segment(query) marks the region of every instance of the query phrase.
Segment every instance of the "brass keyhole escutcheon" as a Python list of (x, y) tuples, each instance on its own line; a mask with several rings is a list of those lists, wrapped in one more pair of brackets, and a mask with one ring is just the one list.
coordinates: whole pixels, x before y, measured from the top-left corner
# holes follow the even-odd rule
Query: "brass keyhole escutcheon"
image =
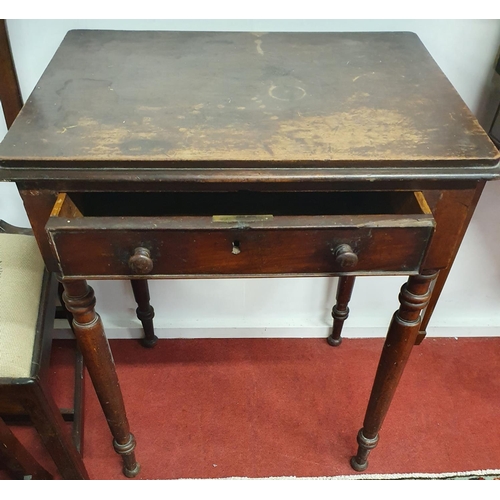
[(240, 244), (241, 243), (237, 240), (234, 240), (232, 243), (232, 254), (237, 255), (240, 253), (241, 253)]

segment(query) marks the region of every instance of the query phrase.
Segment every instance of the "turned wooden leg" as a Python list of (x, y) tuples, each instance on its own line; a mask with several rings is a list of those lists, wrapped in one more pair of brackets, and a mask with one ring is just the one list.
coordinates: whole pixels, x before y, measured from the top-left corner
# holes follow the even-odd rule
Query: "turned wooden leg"
[(378, 441), (378, 434), (389, 407), (419, 331), (421, 320), (421, 312), (427, 305), (430, 295), (430, 285), (437, 275), (437, 273), (430, 271), (409, 278), (408, 282), (402, 287), (399, 295), (400, 307), (393, 316), (387, 335), (377, 370), (362, 429), (358, 433), (357, 441), (359, 445), (357, 455), (351, 458), (351, 467), (357, 471), (364, 471), (368, 465), (367, 457)]
[(145, 347), (153, 348), (157, 344), (158, 338), (154, 332), (153, 317), (154, 319), (154, 310), (150, 303), (150, 296), (149, 292), (148, 281), (146, 280), (133, 279), (131, 282), (133, 292), (135, 300), (138, 306), (136, 310), (137, 317), (142, 323), (144, 332), (144, 336), (141, 340), (141, 344)]
[(84, 279), (77, 281), (63, 281), (64, 290), (63, 299), (67, 308), (73, 316), (73, 328), (83, 358), (114, 439), (113, 444), (115, 451), (122, 456), (124, 465), (123, 472), (127, 477), (134, 477), (139, 473), (140, 467), (135, 458), (135, 438), (130, 432), (122, 395), (112, 356), (100, 317), (95, 311), (95, 298), (93, 290)]
[(339, 278), (336, 297), (336, 303), (332, 310), (333, 326), (331, 335), (326, 339), (330, 346), (336, 346), (340, 345), (342, 341), (341, 334), (344, 322), (348, 318), (349, 312), (348, 304), (351, 298), (355, 280), (355, 276), (344, 276)]

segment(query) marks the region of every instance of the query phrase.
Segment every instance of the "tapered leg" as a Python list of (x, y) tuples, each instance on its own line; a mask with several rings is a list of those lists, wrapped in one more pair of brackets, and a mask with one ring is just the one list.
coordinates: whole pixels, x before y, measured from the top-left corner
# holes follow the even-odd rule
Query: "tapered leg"
[(136, 310), (137, 317), (142, 322), (145, 337), (141, 339), (142, 346), (152, 348), (158, 343), (158, 337), (155, 335), (153, 322), (154, 314), (154, 310), (150, 303), (150, 297), (148, 284), (148, 280), (133, 279), (131, 282), (135, 300), (138, 306)]
[(32, 479), (53, 479), (52, 475), (40, 465), (19, 441), (2, 419), (0, 419), (0, 463), (5, 464), (5, 466), (14, 479), (22, 479), (30, 475)]
[(66, 433), (66, 425), (57, 406), (50, 393), (48, 388), (40, 382), (36, 382), (30, 386), (31, 397), (27, 398), (24, 404), (36, 429), (55, 463), (63, 479), (90, 479), (84, 465), (82, 458), (72, 440), (70, 434), (69, 429)]
[(134, 477), (139, 473), (140, 467), (135, 458), (135, 438), (130, 432), (122, 395), (112, 356), (99, 315), (95, 311), (95, 297), (92, 289), (84, 279), (77, 281), (63, 281), (64, 289), (63, 299), (68, 309), (73, 315), (73, 329), (87, 369), (114, 439), (113, 444), (115, 451), (122, 456), (124, 467), (123, 472), (128, 477)]
[(421, 320), (421, 312), (428, 303), (430, 295), (430, 285), (437, 275), (437, 273), (431, 271), (419, 275), (411, 276), (408, 281), (402, 288), (399, 296), (400, 306), (394, 315), (388, 331), (386, 340), (383, 348), (362, 429), (358, 433), (357, 441), (359, 445), (357, 455), (351, 458), (351, 465), (355, 471), (364, 471), (368, 465), (367, 457), (378, 441), (378, 434), (389, 407), (419, 331)]
[(352, 293), (355, 281), (355, 276), (344, 276), (339, 278), (336, 297), (336, 303), (332, 310), (333, 326), (331, 335), (327, 338), (327, 342), (332, 346), (336, 346), (340, 345), (342, 341), (341, 334), (344, 322), (348, 318), (349, 312), (348, 306)]

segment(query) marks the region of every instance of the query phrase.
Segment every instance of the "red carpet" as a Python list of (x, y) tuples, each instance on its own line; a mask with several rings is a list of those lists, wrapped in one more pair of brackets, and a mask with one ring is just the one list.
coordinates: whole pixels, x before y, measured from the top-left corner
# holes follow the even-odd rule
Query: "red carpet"
[[(110, 340), (128, 412), (129, 421), (138, 443), (136, 453), (143, 469), (136, 479), (153, 479), (296, 476), (311, 477), (356, 474), (349, 466), (349, 458), (356, 450), (356, 434), (361, 426), (383, 339), (346, 339), (339, 348), (329, 347), (325, 339), (202, 339), (198, 340), (160, 340), (155, 349), (145, 349), (133, 340)], [(448, 472), (500, 468), (500, 430), (496, 424), (500, 416), (500, 338), (462, 339), (429, 339), (415, 347), (381, 432), (379, 446), (372, 452), (367, 473)], [(111, 437), (89, 380), (86, 391), (84, 459), (91, 479), (128, 479), (121, 475), (121, 461), (111, 447)], [(52, 360), (55, 396), (62, 406), (71, 405), (73, 346), (72, 341), (55, 341)], [(30, 428), (15, 427), (14, 431), (49, 470), (55, 471)]]

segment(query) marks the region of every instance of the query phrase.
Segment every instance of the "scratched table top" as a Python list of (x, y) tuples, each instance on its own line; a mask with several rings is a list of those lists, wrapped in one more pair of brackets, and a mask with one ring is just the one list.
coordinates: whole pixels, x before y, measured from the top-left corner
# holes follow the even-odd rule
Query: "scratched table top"
[(226, 168), (259, 166), (296, 168), (410, 168), (429, 165), (445, 169), (451, 166), (472, 167), (495, 173), (500, 156), (492, 143), (415, 33), (279, 33), (109, 31), (79, 30), (68, 33), (0, 147), (0, 173), (8, 168), (12, 179), (14, 169), (75, 168), (167, 168), (179, 165), (186, 169), (203, 164)]

